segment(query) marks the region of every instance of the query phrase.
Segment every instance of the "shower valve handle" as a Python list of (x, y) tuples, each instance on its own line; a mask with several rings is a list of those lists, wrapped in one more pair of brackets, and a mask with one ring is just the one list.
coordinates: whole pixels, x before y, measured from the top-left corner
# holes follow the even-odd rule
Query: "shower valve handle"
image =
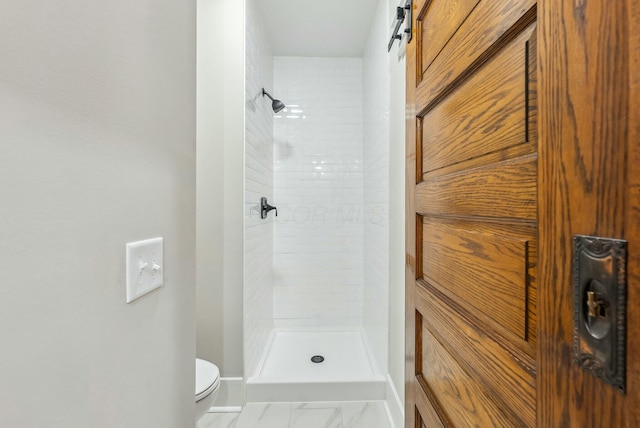
[(278, 214), (277, 207), (269, 205), (266, 197), (261, 197), (261, 219), (266, 219), (267, 217), (268, 212), (272, 210), (275, 210), (275, 215), (277, 218)]

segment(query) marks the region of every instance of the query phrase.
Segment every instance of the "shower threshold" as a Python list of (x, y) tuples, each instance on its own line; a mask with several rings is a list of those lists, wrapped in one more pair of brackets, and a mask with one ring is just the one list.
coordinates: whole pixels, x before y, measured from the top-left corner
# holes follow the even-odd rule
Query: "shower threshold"
[(385, 377), (378, 372), (360, 330), (275, 330), (272, 335), (256, 376), (249, 378), (246, 385), (246, 402), (296, 402), (384, 400), (386, 391)]

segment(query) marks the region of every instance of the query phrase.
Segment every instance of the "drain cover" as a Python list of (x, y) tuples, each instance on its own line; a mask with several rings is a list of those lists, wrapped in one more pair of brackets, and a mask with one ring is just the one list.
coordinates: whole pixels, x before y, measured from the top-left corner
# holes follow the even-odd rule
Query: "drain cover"
[(316, 355), (312, 357), (311, 360), (314, 363), (322, 363), (324, 361), (324, 357), (320, 355)]

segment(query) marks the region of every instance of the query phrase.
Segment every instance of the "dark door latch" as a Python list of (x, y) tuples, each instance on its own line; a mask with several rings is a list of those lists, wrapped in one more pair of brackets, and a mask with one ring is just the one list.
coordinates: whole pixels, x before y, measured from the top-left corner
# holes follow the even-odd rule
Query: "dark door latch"
[(575, 236), (573, 252), (574, 306), (574, 361), (584, 369), (620, 390), (625, 391), (625, 376), (626, 296), (626, 241), (588, 236)]

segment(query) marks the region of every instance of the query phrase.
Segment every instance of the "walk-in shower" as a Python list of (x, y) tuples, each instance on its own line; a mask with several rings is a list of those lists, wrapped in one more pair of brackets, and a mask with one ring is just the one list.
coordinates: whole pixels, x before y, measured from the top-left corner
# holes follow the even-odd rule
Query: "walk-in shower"
[[(247, 1), (246, 100), (253, 100), (259, 94), (272, 100), (271, 109), (260, 103), (249, 103), (246, 112), (245, 171), (245, 218), (244, 351), (247, 401), (316, 401), (383, 400), (386, 392), (388, 319), (388, 176), (385, 153), (388, 136), (384, 101), (365, 94), (365, 84), (373, 94), (384, 88), (385, 75), (365, 72), (364, 62), (375, 60), (375, 55), (338, 58), (333, 57), (273, 55), (268, 32), (257, 2)], [(278, 217), (263, 215), (255, 207), (267, 202), (277, 207)], [(265, 86), (286, 101), (287, 106), (264, 90)], [(379, 44), (384, 51), (386, 35)]]

